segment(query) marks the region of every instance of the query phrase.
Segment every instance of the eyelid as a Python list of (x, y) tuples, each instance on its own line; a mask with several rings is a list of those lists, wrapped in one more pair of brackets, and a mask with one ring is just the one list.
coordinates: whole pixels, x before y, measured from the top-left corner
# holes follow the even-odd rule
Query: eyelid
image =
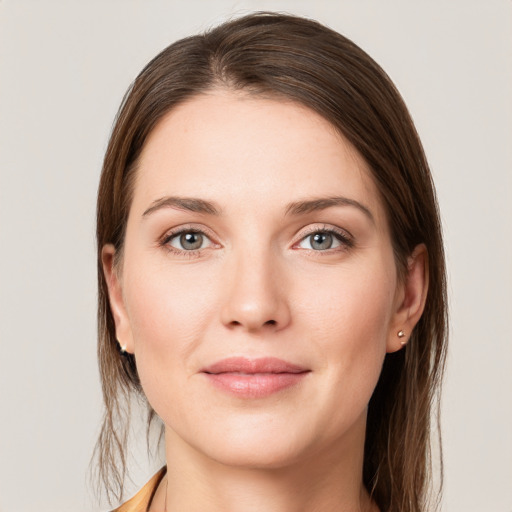
[[(354, 236), (347, 230), (333, 225), (325, 224), (317, 224), (315, 225), (309, 226), (302, 230), (297, 234), (293, 243), (292, 244), (292, 248), (297, 248), (297, 245), (309, 236), (318, 233), (331, 233), (347, 248), (353, 247), (355, 242)], [(317, 252), (328, 252), (330, 249), (323, 251), (314, 251)]]
[[(197, 255), (202, 251), (206, 250), (212, 247), (215, 248), (223, 247), (220, 243), (216, 241), (217, 238), (214, 232), (205, 226), (196, 224), (183, 224), (167, 230), (158, 240), (159, 245), (176, 254), (192, 256)], [(296, 235), (292, 244), (292, 248), (297, 249), (299, 244), (309, 236), (318, 233), (332, 233), (342, 245), (344, 249), (350, 248), (354, 246), (354, 237), (348, 230), (329, 224), (315, 224), (302, 229)], [(193, 250), (181, 250), (169, 244), (170, 240), (184, 233), (199, 233), (206, 237), (210, 242), (211, 246)], [(319, 253), (340, 250), (340, 248), (321, 250), (313, 251)]]
[(210, 242), (212, 247), (219, 247), (222, 245), (217, 242), (215, 234), (209, 229), (203, 225), (191, 224), (186, 224), (177, 226), (166, 231), (159, 239), (159, 245), (164, 246), (172, 253), (192, 255), (203, 251), (208, 248), (203, 248), (192, 250), (181, 250), (169, 244), (170, 240), (184, 233), (199, 233), (206, 237)]

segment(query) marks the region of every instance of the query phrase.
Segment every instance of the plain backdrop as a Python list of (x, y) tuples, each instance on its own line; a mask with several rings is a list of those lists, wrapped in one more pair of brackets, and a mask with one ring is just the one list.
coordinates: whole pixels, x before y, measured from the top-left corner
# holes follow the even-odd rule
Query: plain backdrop
[[(204, 1), (108, 0), (96, 1), (0, 0), (0, 512), (45, 512), (106, 510), (95, 504), (86, 483), (87, 468), (100, 422), (101, 400), (96, 358), (94, 211), (98, 176), (112, 121), (125, 90), (146, 62), (175, 39), (203, 30), (231, 16), (255, 10), (279, 10), (313, 17), (352, 38), (380, 63), (396, 83), (410, 109), (425, 146), (437, 185), (446, 240), (450, 282), (451, 340), (442, 406), (445, 471), (444, 512), (512, 512), (512, 2), (508, 0), (416, 0)], [(160, 462), (135, 456), (133, 491), (144, 482)]]

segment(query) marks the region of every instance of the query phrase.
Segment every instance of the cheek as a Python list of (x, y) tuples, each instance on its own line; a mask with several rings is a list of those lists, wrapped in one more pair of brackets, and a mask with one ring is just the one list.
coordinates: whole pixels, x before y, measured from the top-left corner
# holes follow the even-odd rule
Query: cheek
[(372, 264), (348, 266), (341, 269), (335, 269), (321, 276), (315, 276), (297, 286), (295, 293), (301, 310), (296, 316), (298, 320), (308, 321), (315, 325), (314, 333), (323, 333), (326, 338), (325, 342), (334, 350), (338, 348), (342, 350), (344, 346), (351, 346), (355, 349), (363, 349), (365, 345), (378, 345), (385, 342), (393, 309), (393, 302), (396, 285), (395, 274), (386, 263), (378, 260)]
[(135, 348), (141, 350), (150, 344), (155, 349), (159, 348), (163, 349), (170, 345), (178, 349), (184, 349), (194, 339), (206, 321), (216, 300), (214, 277), (216, 273), (203, 266), (170, 264), (165, 257), (142, 253), (135, 256), (127, 265), (125, 293), (128, 314), (133, 332)]
[(386, 343), (393, 309), (392, 305), (395, 291), (395, 275), (386, 271), (386, 265), (377, 265), (373, 272), (367, 270), (373, 268), (365, 266), (365, 273), (352, 268), (344, 272), (333, 273), (322, 287), (317, 280), (317, 286), (309, 288), (309, 295), (302, 288), (296, 293), (308, 299), (302, 305), (302, 311), (296, 316), (302, 323), (302, 329), (311, 335), (311, 342), (321, 354), (324, 393), (319, 394), (325, 398), (324, 410), (333, 414), (331, 428), (340, 430), (339, 423), (344, 423), (351, 415), (363, 414), (379, 378), (386, 351)]
[(182, 268), (179, 273), (171, 272), (166, 267), (153, 268), (139, 264), (136, 273), (132, 273), (126, 287), (125, 299), (132, 332), (137, 368), (143, 389), (152, 407), (159, 413), (167, 408), (171, 396), (179, 397), (179, 391), (193, 371), (190, 367), (192, 356), (200, 343), (212, 314), (215, 300), (210, 286), (199, 279), (190, 279)]

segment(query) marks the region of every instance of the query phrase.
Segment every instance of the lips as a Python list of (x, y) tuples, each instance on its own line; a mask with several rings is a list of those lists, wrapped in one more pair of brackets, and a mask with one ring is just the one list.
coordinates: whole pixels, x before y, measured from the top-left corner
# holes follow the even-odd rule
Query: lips
[(233, 394), (241, 398), (262, 398), (299, 384), (310, 372), (309, 369), (275, 358), (265, 358), (251, 359), (240, 357), (234, 357), (219, 361), (201, 370), (211, 384), (219, 390)]

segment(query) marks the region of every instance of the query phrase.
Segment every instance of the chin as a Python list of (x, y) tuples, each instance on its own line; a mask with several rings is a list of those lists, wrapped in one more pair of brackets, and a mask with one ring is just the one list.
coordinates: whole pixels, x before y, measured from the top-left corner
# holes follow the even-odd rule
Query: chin
[(194, 438), (183, 439), (196, 450), (213, 460), (227, 466), (251, 469), (278, 469), (292, 465), (318, 448), (321, 441), (309, 424), (283, 417), (271, 417), (267, 414), (252, 414), (248, 416), (226, 418), (222, 421), (211, 421), (202, 432), (202, 436), (197, 429)]
[(226, 466), (249, 469), (279, 469), (290, 466), (302, 458), (301, 456), (305, 450), (294, 445), (287, 439), (262, 440), (260, 436), (256, 436), (253, 440), (237, 442), (231, 442), (228, 440), (215, 444), (208, 445), (203, 453), (213, 460)]

